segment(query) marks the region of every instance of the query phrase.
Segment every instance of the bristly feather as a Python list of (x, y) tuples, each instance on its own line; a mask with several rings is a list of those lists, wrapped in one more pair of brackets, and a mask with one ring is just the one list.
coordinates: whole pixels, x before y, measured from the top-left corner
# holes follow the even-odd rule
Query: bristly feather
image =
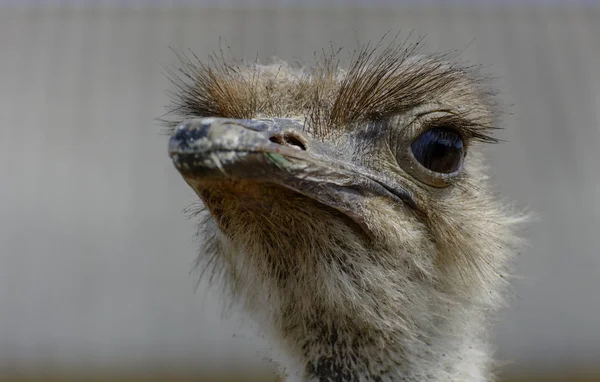
[[(202, 117), (246, 118), (269, 117), (303, 117), (307, 128), (317, 137), (326, 137), (330, 134), (340, 133), (362, 122), (384, 119), (427, 103), (437, 102), (442, 106), (449, 100), (469, 100), (461, 110), (448, 110), (453, 116), (447, 122), (462, 130), (469, 139), (487, 142), (497, 142), (490, 134), (494, 128), (492, 120), (479, 118), (490, 115), (493, 93), (485, 84), (489, 79), (480, 74), (477, 67), (455, 63), (457, 52), (437, 54), (421, 54), (422, 39), (411, 45), (407, 40), (400, 42), (395, 38), (386, 46), (383, 39), (374, 46), (367, 44), (352, 54), (347, 69), (342, 68), (339, 49), (317, 55), (315, 66), (303, 68), (282, 62), (265, 65), (238, 61), (226, 58), (223, 52), (212, 54), (206, 64), (195, 55), (177, 54), (181, 64), (178, 70), (166, 69), (175, 89), (170, 95), (172, 103), (167, 114), (174, 118), (161, 120), (170, 129), (184, 119)], [(482, 102), (473, 104), (473, 98)]]

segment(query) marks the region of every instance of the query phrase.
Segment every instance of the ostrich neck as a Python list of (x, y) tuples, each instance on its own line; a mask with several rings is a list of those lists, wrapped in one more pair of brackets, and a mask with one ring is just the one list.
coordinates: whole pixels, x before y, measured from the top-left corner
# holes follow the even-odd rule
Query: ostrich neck
[[(464, 334), (472, 328), (476, 334), (478, 329), (471, 322), (455, 323), (442, 322), (437, 330), (432, 328), (430, 333), (409, 337), (404, 331), (391, 328), (384, 331), (366, 327), (360, 327), (325, 319), (317, 318), (292, 327), (285, 335), (285, 341), (295, 358), (293, 367), (288, 370), (288, 382), (306, 382), (411, 381), (490, 381), (486, 344), (475, 334)], [(465, 331), (461, 333), (456, 332), (456, 327), (463, 327)], [(447, 329), (454, 334), (441, 333)]]
[[(450, 266), (439, 276), (433, 265), (436, 252), (422, 250), (419, 257), (400, 251), (393, 259), (387, 252), (373, 253), (356, 243), (351, 245), (341, 239), (334, 241), (319, 232), (337, 233), (338, 238), (353, 237), (345, 221), (331, 218), (331, 212), (308, 205), (312, 225), (307, 223), (288, 211), (298, 211), (290, 206), (281, 217), (275, 208), (266, 220), (261, 213), (240, 213), (241, 218), (235, 218), (237, 210), (220, 219), (220, 227), (212, 220), (206, 220), (205, 228), (206, 252), (217, 256), (206, 256), (208, 269), (224, 274), (225, 287), (267, 334), (276, 338), (281, 351), (272, 354), (275, 362), (280, 361), (289, 382), (430, 381), (489, 381), (489, 359), (484, 328), (492, 299), (483, 299), (477, 285), (444, 283), (455, 274)], [(234, 228), (247, 227), (245, 235), (236, 231), (229, 233), (228, 219), (232, 219)], [(301, 227), (303, 234), (290, 236), (288, 232), (297, 232)], [(252, 195), (245, 184), (244, 195)], [(282, 221), (287, 224), (275, 225), (273, 221)], [(220, 198), (219, 203), (229, 202), (226, 198)], [(485, 288), (485, 296), (491, 289)]]
[(307, 333), (304, 343), (301, 343), (301, 349), (304, 373), (302, 380), (315, 381), (382, 381), (383, 376), (391, 372), (391, 366), (395, 369), (394, 374), (403, 373), (401, 364), (389, 365), (390, 361), (379, 358), (373, 358), (374, 355), (388, 351), (397, 351), (398, 349), (389, 349), (390, 344), (384, 344), (381, 338), (378, 342), (375, 338), (369, 338), (363, 334), (350, 332), (348, 328), (342, 329), (334, 325), (325, 325), (318, 323), (309, 326), (310, 335)]

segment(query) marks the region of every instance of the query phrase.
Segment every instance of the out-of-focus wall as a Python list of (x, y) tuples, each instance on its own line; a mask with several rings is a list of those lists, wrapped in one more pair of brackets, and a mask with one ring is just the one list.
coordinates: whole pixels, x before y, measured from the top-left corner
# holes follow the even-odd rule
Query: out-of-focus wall
[(496, 328), (499, 358), (509, 362), (508, 368), (549, 369), (592, 366), (600, 362), (600, 150), (600, 10), (576, 5), (557, 7), (478, 6), (456, 7), (424, 6), (373, 8), (260, 8), (96, 7), (0, 8), (0, 366), (34, 373), (44, 368), (132, 366), (143, 368), (162, 366), (218, 370), (259, 364), (265, 344), (234, 318), (222, 318), (219, 298), (202, 283), (195, 293), (195, 275), (190, 273), (195, 255), (194, 224), (180, 212), (196, 199), (169, 162), (157, 118), (168, 102), (165, 90), (171, 88), (161, 65), (177, 64), (171, 49), (190, 49), (204, 59), (222, 41), (238, 58), (273, 57), (311, 62), (315, 50), (334, 44), (352, 49), (369, 40), (377, 40), (388, 31), (427, 35), (428, 50), (464, 49), (462, 56), (500, 78), (495, 81), (510, 112), (498, 137), (509, 141), (488, 150), (495, 184), (501, 193), (536, 212), (539, 219), (525, 234), (532, 241), (518, 260), (519, 275), (510, 307), (504, 311)]

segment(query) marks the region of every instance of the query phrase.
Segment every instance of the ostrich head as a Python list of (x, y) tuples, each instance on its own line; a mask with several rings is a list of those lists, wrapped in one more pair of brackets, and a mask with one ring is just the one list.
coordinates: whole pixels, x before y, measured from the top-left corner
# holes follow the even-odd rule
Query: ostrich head
[(387, 47), (366, 47), (355, 54), (346, 70), (339, 67), (336, 54), (323, 56), (313, 68), (293, 67), (281, 62), (269, 65), (241, 64), (216, 57), (207, 64), (183, 56), (183, 69), (175, 75), (174, 110), (176, 115), (168, 150), (176, 168), (205, 205), (200, 225), (202, 242), (199, 265), (256, 319), (270, 328), (286, 358), (285, 372), (292, 380), (345, 381), (487, 380), (492, 376), (486, 341), (486, 322), (499, 304), (506, 264), (514, 244), (513, 225), (517, 220), (488, 192), (480, 148), (493, 141), (494, 117), (490, 92), (474, 68), (452, 63), (447, 55), (422, 55), (415, 45), (393, 44)]

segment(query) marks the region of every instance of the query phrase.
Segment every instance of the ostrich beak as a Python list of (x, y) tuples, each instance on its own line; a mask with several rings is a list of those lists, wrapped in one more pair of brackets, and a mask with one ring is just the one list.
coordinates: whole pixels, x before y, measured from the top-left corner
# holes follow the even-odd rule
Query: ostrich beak
[(413, 194), (397, 184), (390, 185), (389, 179), (380, 177), (365, 169), (340, 159), (339, 151), (334, 145), (311, 139), (304, 134), (303, 124), (296, 119), (251, 119), (200, 118), (185, 121), (176, 128), (169, 141), (169, 154), (175, 166), (189, 185), (202, 197), (201, 190), (207, 182), (224, 182), (238, 180), (253, 180), (267, 182), (288, 188), (344, 213), (369, 233), (363, 212), (364, 204), (368, 197), (379, 196), (390, 198), (395, 202), (415, 207)]

